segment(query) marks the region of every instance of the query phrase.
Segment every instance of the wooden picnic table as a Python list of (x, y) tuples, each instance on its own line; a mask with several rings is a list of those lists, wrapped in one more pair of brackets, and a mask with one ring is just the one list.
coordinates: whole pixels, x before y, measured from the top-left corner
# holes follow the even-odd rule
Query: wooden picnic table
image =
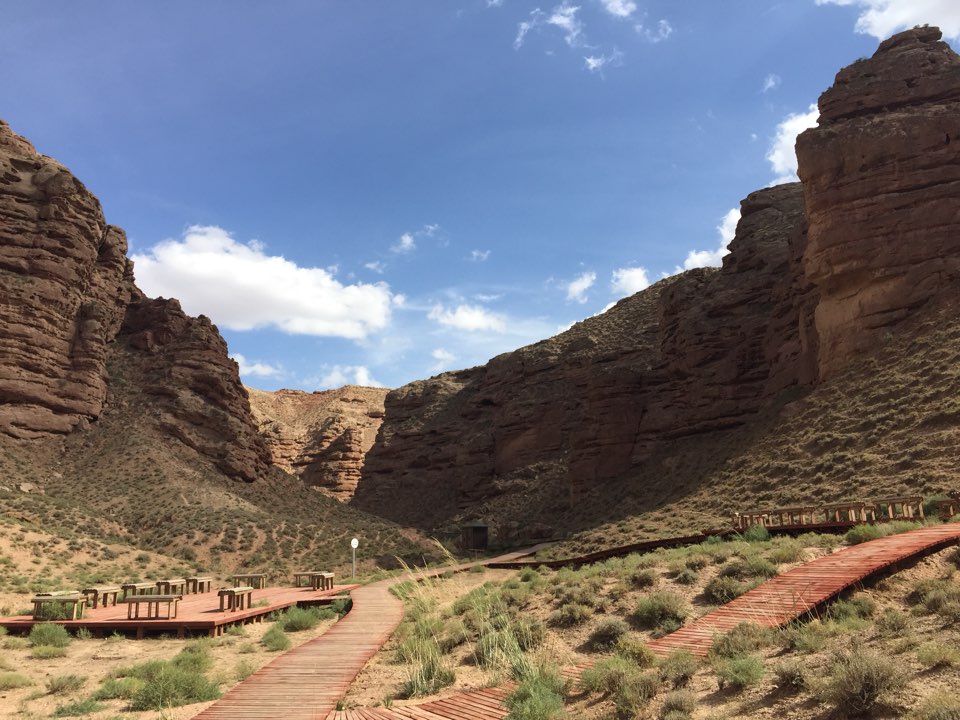
[(85, 595), (75, 591), (62, 591), (56, 592), (37, 594), (32, 600), (33, 608), (32, 619), (44, 619), (43, 606), (55, 604), (66, 606), (69, 605), (71, 614), (70, 619), (75, 620), (82, 615), (85, 604), (87, 599)]
[(121, 584), (121, 589), (123, 592), (123, 600), (132, 595), (156, 594), (156, 582), (152, 581), (145, 581), (147, 582), (127, 583)]
[(266, 574), (262, 573), (254, 573), (252, 574), (236, 574), (232, 576), (234, 587), (249, 586), (253, 587), (255, 589), (262, 589), (266, 587)]
[(82, 593), (87, 596), (87, 600), (91, 603), (91, 607), (95, 609), (101, 604), (105, 607), (109, 604), (116, 606), (118, 600), (118, 596), (121, 591), (121, 586), (114, 586), (100, 585), (83, 589)]
[(249, 586), (238, 586), (233, 588), (226, 588), (218, 590), (218, 594), (220, 603), (220, 611), (231, 611), (248, 609), (251, 608), (253, 587)]
[(184, 578), (174, 578), (170, 579), (164, 579), (156, 581), (156, 590), (158, 594), (163, 594), (167, 595), (178, 594), (180, 595), (185, 594), (187, 582)]
[(213, 578), (209, 576), (192, 576), (186, 578), (186, 591), (189, 593), (201, 593), (210, 592), (212, 589)]
[(166, 619), (177, 618), (178, 604), (182, 596), (175, 594), (139, 594), (124, 598), (119, 602), (127, 604), (127, 619), (140, 619), (140, 605), (147, 605), (146, 619), (160, 619), (160, 605), (166, 605)]
[(301, 587), (301, 580), (307, 580), (306, 585), (308, 585), (314, 590), (324, 590), (333, 588), (334, 573), (330, 572), (312, 571), (303, 571), (299, 572), (295, 572), (295, 587)]

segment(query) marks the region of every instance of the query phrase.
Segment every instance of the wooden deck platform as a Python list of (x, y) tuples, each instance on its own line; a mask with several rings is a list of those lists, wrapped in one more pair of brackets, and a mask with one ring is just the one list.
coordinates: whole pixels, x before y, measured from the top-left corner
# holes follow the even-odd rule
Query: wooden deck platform
[[(219, 635), (225, 627), (240, 623), (259, 621), (269, 613), (296, 605), (328, 603), (338, 596), (344, 595), (360, 585), (336, 585), (332, 590), (315, 591), (310, 588), (270, 587), (253, 591), (253, 603), (262, 605), (234, 612), (220, 611), (217, 593), (213, 592), (183, 595), (176, 618), (142, 619), (127, 619), (127, 606), (123, 604), (87, 608), (81, 620), (54, 621), (71, 629), (85, 628), (95, 635), (109, 634), (113, 632), (134, 633), (140, 638), (146, 633), (169, 633), (182, 637), (189, 634)], [(37, 621), (27, 616), (0, 617), (0, 626), (15, 632), (28, 632)]]

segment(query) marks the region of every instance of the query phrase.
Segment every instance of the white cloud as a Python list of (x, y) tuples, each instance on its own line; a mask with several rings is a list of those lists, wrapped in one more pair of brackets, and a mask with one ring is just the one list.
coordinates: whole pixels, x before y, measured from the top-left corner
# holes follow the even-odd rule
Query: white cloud
[(647, 268), (639, 267), (627, 267), (614, 270), (612, 274), (611, 285), (613, 292), (623, 296), (632, 295), (646, 288), (651, 284), (647, 274)]
[(490, 250), (485, 250), (483, 251), (475, 249), (471, 251), (469, 259), (474, 262), (482, 262), (487, 260), (491, 252)]
[(437, 304), (428, 312), (428, 318), (444, 326), (467, 331), (480, 331), (487, 330), (497, 332), (506, 332), (506, 322), (502, 317), (480, 306), (461, 304), (452, 309), (448, 309), (441, 304)]
[(383, 274), (386, 268), (386, 264), (380, 261), (370, 261), (372, 262), (365, 263), (364, 267), (378, 274)]
[(609, 55), (591, 56), (585, 56), (584, 59), (586, 69), (591, 72), (602, 72), (603, 68), (609, 64), (612, 68), (622, 65), (623, 53), (616, 49)]
[(455, 355), (443, 348), (437, 348), (432, 351), (431, 355), (436, 362), (431, 366), (430, 371), (436, 373), (450, 367), (457, 359)]
[(405, 306), (407, 300), (406, 295), (398, 293), (398, 294), (393, 295), (392, 300), (394, 306), (401, 307)]
[(811, 104), (807, 112), (790, 114), (777, 126), (777, 133), (768, 150), (766, 158), (770, 163), (772, 169), (776, 176), (771, 185), (797, 181), (797, 161), (795, 147), (797, 136), (806, 129), (816, 126), (819, 114), (816, 104)]
[(477, 300), (481, 302), (490, 302), (498, 300), (502, 298), (504, 294), (476, 294), (472, 297)]
[(413, 235), (408, 232), (402, 234), (397, 243), (391, 246), (390, 250), (395, 253), (400, 254), (408, 254), (416, 249), (416, 244)]
[(348, 384), (358, 385), (368, 387), (384, 387), (383, 384), (374, 379), (368, 368), (364, 366), (337, 365), (325, 369), (325, 373), (318, 379), (309, 380), (307, 385), (312, 385), (321, 390), (338, 388)]
[(568, 301), (575, 301), (581, 304), (587, 303), (587, 298), (586, 292), (594, 285), (597, 276), (595, 272), (584, 272), (568, 284), (566, 290)]
[(683, 268), (677, 268), (677, 272), (702, 267), (716, 267), (722, 265), (722, 258), (729, 252), (727, 247), (735, 235), (736, 227), (741, 215), (739, 208), (733, 208), (725, 214), (720, 225), (716, 227), (719, 237), (719, 246), (713, 250), (696, 250), (690, 251), (684, 261)]
[(486, 0), (487, 7), (499, 7), (503, 5), (504, 0)]
[(665, 19), (660, 19), (657, 23), (655, 27), (648, 27), (642, 24), (638, 24), (634, 26), (635, 30), (648, 41), (655, 44), (667, 40), (673, 33), (673, 26)]
[(762, 88), (762, 93), (764, 93), (777, 89), (783, 80), (777, 74), (769, 73), (764, 80)]
[(514, 49), (520, 49), (529, 33), (545, 25), (556, 27), (564, 33), (564, 41), (571, 47), (577, 47), (582, 45), (583, 22), (576, 16), (581, 7), (572, 5), (566, 0), (561, 4), (555, 7), (548, 14), (537, 8), (530, 12), (529, 19), (518, 24), (518, 31), (514, 41)]
[(816, 0), (817, 5), (833, 4), (858, 7), (860, 12), (855, 28), (857, 32), (871, 35), (882, 40), (897, 31), (928, 23), (939, 26), (947, 38), (960, 39), (960, 4), (955, 0)]
[(626, 18), (633, 14), (637, 9), (637, 4), (632, 0), (600, 0), (606, 11), (612, 15), (621, 18)]
[(238, 331), (274, 327), (288, 333), (361, 339), (388, 326), (391, 318), (391, 291), (385, 283), (343, 285), (324, 268), (303, 268), (280, 256), (268, 256), (260, 243), (243, 244), (234, 240), (228, 231), (216, 226), (191, 226), (180, 240), (164, 240), (141, 254), (133, 255), (138, 285), (150, 296), (178, 297), (186, 313), (208, 315), (216, 324)]
[(241, 353), (233, 353), (229, 356), (239, 365), (239, 375), (244, 376), (271, 377), (276, 377), (282, 374), (281, 368), (265, 363), (257, 361), (249, 362)]
[(440, 228), (440, 224), (425, 224), (419, 233), (426, 237), (433, 237)]

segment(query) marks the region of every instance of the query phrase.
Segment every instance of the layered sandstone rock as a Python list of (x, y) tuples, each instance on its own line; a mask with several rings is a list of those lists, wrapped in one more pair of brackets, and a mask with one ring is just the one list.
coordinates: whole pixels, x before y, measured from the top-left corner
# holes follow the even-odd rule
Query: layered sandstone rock
[(804, 132), (797, 140), (799, 172), (804, 187), (810, 232), (803, 261), (807, 277), (818, 286), (821, 298), (816, 310), (816, 327), (820, 342), (819, 368), (822, 376), (832, 375), (854, 357), (877, 346), (886, 332), (932, 298), (955, 289), (960, 273), (960, 59), (943, 41), (937, 28), (917, 28), (897, 35), (882, 43), (872, 58), (860, 61), (840, 71), (833, 86), (821, 96), (819, 127)]
[(808, 344), (796, 319), (804, 299), (789, 291), (803, 284), (791, 239), (802, 237), (803, 199), (799, 185), (791, 184), (754, 193), (743, 204), (743, 216), (722, 270), (696, 270), (663, 281), (552, 339), (494, 358), (484, 367), (443, 375), (400, 388), (386, 396), (386, 420), (369, 455), (354, 502), (381, 514), (431, 527), (488, 498), (524, 488), (523, 478), (545, 472), (557, 476), (556, 493), (573, 502), (597, 481), (617, 477), (676, 438), (740, 426), (784, 387), (808, 379), (796, 359)]
[(0, 432), (23, 439), (70, 431), (81, 419), (99, 416), (106, 395), (105, 352), (120, 327), (132, 286), (130, 264), (126, 257), (126, 240), (122, 230), (106, 224), (98, 200), (58, 162), (38, 154), (26, 140), (14, 134), (6, 123), (0, 121), (0, 338)]
[(340, 500), (350, 500), (360, 478), (365, 456), (373, 444), (384, 415), (384, 399), (388, 391), (384, 389), (348, 385), (340, 389), (309, 393), (297, 390), (282, 390), (271, 392), (248, 388), (253, 415), (270, 449), (273, 464), (288, 472), (299, 475), (308, 484)]
[(19, 439), (36, 439), (86, 428), (103, 414), (108, 396), (108, 365), (122, 368), (125, 361), (143, 366), (134, 374), (141, 386), (127, 389), (130, 396), (138, 398), (161, 432), (182, 442), (213, 460), (225, 475), (251, 481), (265, 473), (270, 455), (254, 424), (235, 363), (228, 358), (226, 344), (208, 319), (186, 317), (176, 301), (146, 299), (135, 286), (123, 231), (106, 223), (99, 202), (64, 166), (44, 156), (0, 120), (0, 394), (0, 433)]

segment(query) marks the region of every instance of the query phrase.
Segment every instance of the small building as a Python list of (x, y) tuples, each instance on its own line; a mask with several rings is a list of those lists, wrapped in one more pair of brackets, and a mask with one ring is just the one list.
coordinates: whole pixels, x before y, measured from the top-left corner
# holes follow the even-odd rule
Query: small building
[(461, 527), (461, 546), (464, 551), (484, 551), (488, 549), (489, 539), (489, 532), (488, 525), (480, 521), (472, 521), (465, 524)]

